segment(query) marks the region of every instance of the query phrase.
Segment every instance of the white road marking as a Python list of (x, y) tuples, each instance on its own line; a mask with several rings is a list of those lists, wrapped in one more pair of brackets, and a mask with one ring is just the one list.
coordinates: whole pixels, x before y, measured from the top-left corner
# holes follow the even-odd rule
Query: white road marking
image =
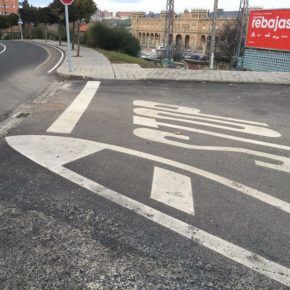
[(225, 120), (249, 124), (260, 126), (268, 126), (267, 124), (263, 123), (234, 118), (225, 117), (216, 115), (204, 114), (200, 113), (200, 110), (195, 108), (186, 107), (168, 104), (147, 101), (135, 100), (133, 103), (134, 106), (138, 106), (155, 109), (178, 113), (193, 115), (198, 115), (203, 117), (207, 117), (215, 119)]
[(24, 120), (21, 118), (16, 118), (12, 117), (6, 120), (1, 123), (0, 124), (0, 136), (1, 136), (7, 133), (11, 128), (15, 127)]
[(61, 56), (59, 60), (56, 65), (51, 68), (47, 73), (49, 74), (55, 70), (60, 64), (63, 60), (64, 56), (64, 54), (62, 50), (54, 46), (49, 46), (57, 50), (61, 53)]
[[(266, 128), (259, 126), (240, 123), (209, 118), (201, 117), (197, 115), (195, 116), (186, 115), (178, 113), (167, 112), (158, 110), (143, 108), (136, 108), (133, 110), (135, 114), (147, 117), (158, 119), (162, 119), (181, 122), (185, 123), (194, 124), (210, 127), (233, 131), (261, 136), (268, 137), (281, 137), (281, 134), (271, 129)], [(196, 121), (192, 119), (197, 119), (207, 121), (207, 122)]]
[(187, 176), (171, 171), (158, 167), (154, 167), (153, 180), (152, 184), (151, 197), (153, 199), (160, 202), (184, 212), (188, 214), (194, 215), (194, 206), (191, 179)]
[(215, 146), (203, 146), (188, 144), (176, 141), (171, 139), (179, 139), (188, 141), (190, 137), (183, 135), (176, 135), (173, 133), (157, 130), (146, 128), (138, 128), (133, 131), (134, 135), (144, 139), (165, 144), (188, 149), (194, 150), (213, 151), (226, 152), (241, 153), (256, 156), (266, 160), (273, 160), (274, 164), (269, 162), (263, 161), (259, 161), (255, 160), (256, 165), (276, 170), (285, 172), (290, 173), (290, 158), (284, 157), (277, 155), (262, 152), (248, 149), (235, 147)]
[(290, 150), (290, 146), (283, 145), (272, 143), (260, 141), (229, 135), (198, 129), (167, 123), (160, 122), (155, 120), (155, 119), (138, 116), (134, 116), (134, 124), (139, 125), (155, 128), (158, 128), (159, 126), (163, 127), (176, 128), (174, 129), (185, 130), (191, 132), (199, 133), (222, 138), (238, 141), (252, 144), (264, 146), (274, 148), (286, 150)]
[[(54, 46), (47, 43), (39, 43), (33, 42), (33, 44), (41, 47), (44, 48), (44, 46), (47, 46), (56, 50), (60, 52), (61, 54), (61, 56), (59, 60), (47, 73), (48, 74), (49, 74), (55, 70), (60, 64), (62, 61), (64, 57), (64, 54), (62, 50)], [(50, 53), (47, 49), (47, 53), (50, 54)], [(46, 63), (49, 59), (45, 62)], [(43, 65), (42, 63), (41, 65)]]
[(88, 81), (86, 85), (72, 103), (60, 116), (47, 130), (47, 132), (59, 133), (63, 133), (70, 134), (82, 116), (85, 111), (92, 100), (100, 85), (100, 82), (96, 81)]
[(263, 275), (290, 287), (290, 269), (269, 260), (252, 252), (215, 236), (200, 229), (161, 212), (117, 192), (111, 190), (64, 167), (65, 164), (73, 161), (98, 151), (106, 149), (136, 156), (168, 165), (185, 170), (189, 172), (203, 176), (222, 184), (227, 183), (232, 188), (266, 202), (271, 199), (277, 207), (290, 213), (290, 204), (272, 197), (268, 195), (245, 186), (191, 166), (149, 154), (121, 147), (90, 141), (66, 137), (50, 136), (13, 136), (5, 138), (10, 146), (28, 158), (72, 182), (89, 190), (102, 197), (114, 202), (139, 214), (140, 215), (161, 225), (192, 240), (200, 245), (212, 250)]
[(1, 54), (5, 52), (7, 48), (4, 44), (0, 43), (0, 45), (4, 48), (0, 51), (0, 55)]

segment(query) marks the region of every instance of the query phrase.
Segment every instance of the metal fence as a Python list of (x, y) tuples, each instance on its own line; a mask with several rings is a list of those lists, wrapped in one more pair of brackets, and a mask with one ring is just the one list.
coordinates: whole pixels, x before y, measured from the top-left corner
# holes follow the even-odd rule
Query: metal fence
[(273, 51), (267, 50), (255, 49), (251, 49), (247, 48), (249, 49), (245, 49), (245, 53), (243, 65), (243, 69), (255, 71), (277, 71), (290, 72), (290, 52)]

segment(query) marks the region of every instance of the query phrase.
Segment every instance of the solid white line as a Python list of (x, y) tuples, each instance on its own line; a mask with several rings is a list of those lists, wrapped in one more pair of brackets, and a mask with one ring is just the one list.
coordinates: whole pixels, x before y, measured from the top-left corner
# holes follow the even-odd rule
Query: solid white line
[(48, 45), (49, 46), (57, 50), (61, 53), (61, 56), (59, 60), (55, 66), (50, 69), (47, 73), (49, 74), (55, 70), (59, 65), (62, 61), (64, 57), (64, 54), (62, 50), (54, 46)]
[(82, 116), (85, 111), (92, 100), (100, 85), (100, 81), (88, 81), (86, 85), (72, 103), (60, 116), (47, 130), (47, 132), (59, 133), (63, 133), (70, 134)]
[(58, 170), (52, 170), (56, 173), (67, 179), (100, 196), (116, 203), (123, 207), (133, 211), (138, 214), (189, 239), (198, 244), (226, 257), (263, 275), (279, 282), (287, 286), (290, 286), (290, 269), (269, 260), (252, 252), (204, 231), (190, 224), (186, 223), (152, 208), (119, 193), (109, 189), (78, 174), (63, 167)]
[(0, 54), (4, 53), (5, 52), (7, 48), (4, 44), (0, 43), (1, 46), (3, 46), (3, 50), (1, 52), (0, 50)]
[[(9, 145), (22, 154), (53, 172), (82, 187), (102, 197), (118, 204), (183, 236), (190, 239), (194, 242), (228, 258), (261, 274), (290, 287), (290, 269), (286, 267), (271, 261), (250, 251), (222, 239), (191, 225), (159, 211), (101, 185), (64, 167), (65, 164), (73, 161), (101, 150), (107, 149), (170, 165), (208, 178), (212, 180), (218, 179), (219, 184), (221, 178), (226, 181), (226, 179), (200, 169), (164, 158), (122, 147), (90, 141), (72, 138), (52, 136), (14, 136), (5, 138)], [(254, 190), (237, 183), (233, 183), (231, 187), (241, 192), (245, 190), (249, 193)], [(288, 203), (288, 213), (290, 207)]]

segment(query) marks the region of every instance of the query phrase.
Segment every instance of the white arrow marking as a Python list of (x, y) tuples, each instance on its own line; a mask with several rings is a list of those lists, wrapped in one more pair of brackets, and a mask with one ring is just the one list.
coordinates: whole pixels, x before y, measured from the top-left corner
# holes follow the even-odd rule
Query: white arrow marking
[(100, 85), (100, 82), (96, 81), (88, 81), (86, 85), (72, 103), (60, 116), (47, 130), (47, 132), (59, 133), (63, 133), (70, 134), (82, 116), (85, 111), (92, 100), (94, 96)]
[[(117, 146), (78, 139), (54, 136), (13, 136), (5, 138), (10, 146), (25, 156), (55, 173), (86, 189), (91, 191), (100, 196), (116, 203), (137, 213), (142, 216), (159, 224), (194, 241), (195, 242), (253, 270), (285, 285), (290, 287), (290, 269), (269, 260), (252, 252), (242, 248), (191, 225), (143, 204), (119, 193), (109, 189), (64, 167), (65, 163), (73, 161), (98, 151), (105, 149), (111, 150), (143, 158), (165, 164), (185, 170), (192, 173), (208, 177), (212, 180), (217, 175), (181, 163), (149, 154)], [(247, 190), (253, 190), (235, 182), (236, 189), (242, 192), (247, 188)]]
[(187, 176), (171, 171), (157, 167), (154, 167), (153, 181), (152, 183), (151, 198), (172, 207), (182, 211), (188, 214), (194, 215), (194, 206), (191, 179)]

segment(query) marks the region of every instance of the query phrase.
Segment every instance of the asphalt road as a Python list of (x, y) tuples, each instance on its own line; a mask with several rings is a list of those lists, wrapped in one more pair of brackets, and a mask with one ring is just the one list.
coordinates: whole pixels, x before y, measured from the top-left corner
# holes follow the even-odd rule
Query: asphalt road
[[(128, 81), (102, 81), (100, 85), (93, 83), (79, 96), (87, 82), (81, 81), (59, 82), (28, 105), (31, 114), (0, 140), (0, 289), (290, 289), (290, 206), (289, 152), (290, 148), (290, 87), (264, 85)], [(78, 95), (74, 105), (68, 107)]]
[(0, 112), (0, 120), (2, 121), (10, 115), (13, 111), (16, 108), (28, 99), (32, 99), (35, 95), (47, 88), (49, 84), (55, 77), (52, 71), (49, 75), (47, 72), (52, 68), (53, 68), (60, 58), (62, 54), (57, 50), (47, 46), (42, 46), (30, 43), (18, 41), (0, 41)]

